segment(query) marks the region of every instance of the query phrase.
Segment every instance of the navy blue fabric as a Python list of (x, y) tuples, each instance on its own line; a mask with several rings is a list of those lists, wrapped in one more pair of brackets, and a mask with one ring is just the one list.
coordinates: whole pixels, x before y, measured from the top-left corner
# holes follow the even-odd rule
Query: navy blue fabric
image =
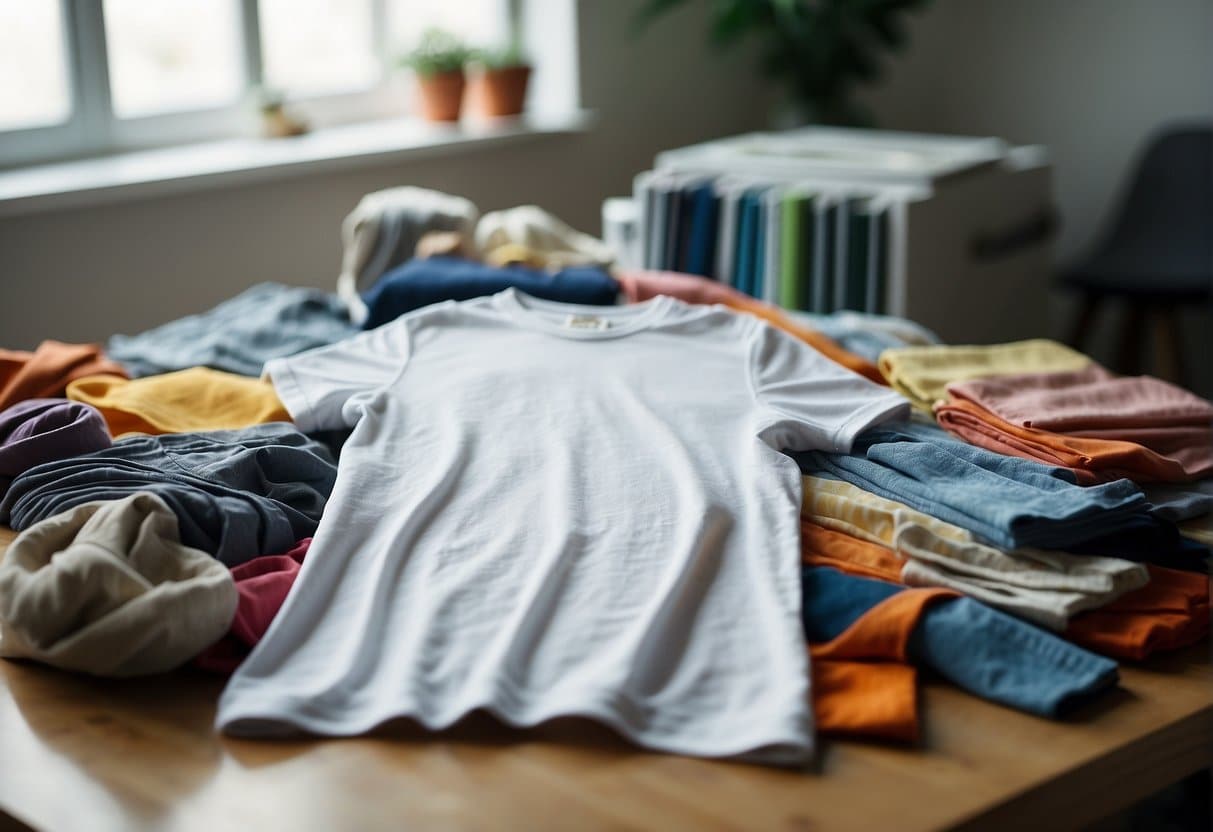
[(1128, 479), (1086, 488), (1076, 485), (1071, 471), (993, 452), (940, 436), (938, 428), (897, 421), (863, 432), (848, 455), (815, 451), (794, 454), (804, 472), (824, 473), (969, 530), (986, 542), (1005, 548), (1028, 546), (1063, 549), (1128, 528), (1139, 528), (1148, 506), (1144, 496)]
[[(959, 687), (982, 698), (1041, 716), (1057, 717), (1076, 704), (1116, 684), (1118, 677), (1116, 663), (1073, 645), (1044, 630), (966, 597), (938, 602), (927, 607), (910, 637), (909, 652), (913, 664), (935, 671)], [(870, 609), (906, 588), (887, 582), (849, 575), (829, 567), (802, 567), (802, 617), (807, 640), (819, 644), (837, 637)]]
[(415, 309), (448, 300), (460, 301), (493, 294), (512, 287), (532, 297), (567, 303), (589, 305), (611, 305), (616, 302), (619, 291), (618, 283), (605, 270), (595, 267), (569, 267), (554, 274), (521, 266), (495, 267), (459, 258), (435, 257), (412, 260), (384, 275), (363, 297), (369, 314), (362, 328), (373, 329)]
[(287, 550), (299, 539), (313, 535), (336, 478), (336, 464), (328, 450), (287, 423), (269, 423), (239, 430), (154, 436), (138, 435), (116, 440), (110, 448), (32, 467), (14, 479), (0, 506), (0, 521), (19, 531), (53, 515), (90, 501), (121, 499), (137, 491), (150, 491), (163, 499), (176, 514), (182, 543), (209, 553), (231, 566), (258, 556)]
[(265, 362), (336, 342), (357, 333), (358, 328), (350, 322), (344, 306), (334, 294), (318, 290), (272, 283), (261, 283), (203, 313), (179, 319), (134, 336), (114, 335), (106, 346), (107, 355), (121, 363), (133, 378), (204, 366), (248, 376), (259, 376)]

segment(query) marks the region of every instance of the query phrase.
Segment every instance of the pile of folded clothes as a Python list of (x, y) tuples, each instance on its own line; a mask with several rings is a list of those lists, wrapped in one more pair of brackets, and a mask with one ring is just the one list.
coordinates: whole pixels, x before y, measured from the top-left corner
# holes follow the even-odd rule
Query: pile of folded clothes
[[(436, 635), (442, 621), (469, 620), (480, 613), (450, 606), (529, 559), (550, 571), (551, 586), (527, 587), (518, 598), (518, 640), (503, 650), (516, 672), (501, 697), (520, 697), (547, 626), (576, 607), (608, 666), (622, 643), (605, 635), (626, 616), (592, 618), (610, 599), (578, 595), (596, 541), (614, 541), (637, 558), (599, 565), (621, 580), (643, 567), (648, 536), (628, 526), (628, 516), (668, 498), (653, 489), (659, 463), (685, 472), (756, 466), (781, 483), (780, 497), (800, 503), (799, 537), (742, 565), (727, 542), (734, 529), (778, 528), (783, 508), (754, 504), (744, 492), (719, 501), (687, 482), (696, 556), (657, 584), (656, 630), (628, 635), (643, 664), (625, 674), (650, 700), (617, 706), (633, 716), (662, 703), (651, 724), (625, 730), (635, 741), (666, 750), (714, 755), (757, 750), (677, 739), (712, 705), (699, 676), (662, 651), (692, 633), (730, 651), (731, 622), (707, 617), (723, 568), (747, 571), (784, 590), (794, 581), (798, 607), (773, 594), (752, 609), (733, 608), (773, 633), (791, 616), (813, 676), (802, 679), (813, 723), (825, 735), (858, 735), (912, 743), (918, 736), (917, 667), (998, 704), (1056, 719), (1117, 682), (1116, 661), (1136, 661), (1206, 639), (1209, 627), (1209, 512), (1213, 511), (1213, 404), (1162, 380), (1117, 377), (1078, 352), (1050, 341), (951, 347), (912, 321), (848, 312), (812, 317), (779, 309), (702, 276), (618, 269), (603, 244), (532, 205), (483, 215), (466, 199), (405, 187), (368, 196), (346, 220), (346, 252), (337, 292), (263, 283), (205, 312), (104, 346), (45, 342), (33, 351), (0, 350), (0, 523), (21, 532), (0, 560), (0, 653), (104, 677), (163, 672), (187, 663), (237, 676), (233, 698), (275, 661), (241, 675), (280, 613), (296, 639), (321, 624), (326, 597), (353, 572), (333, 564), (333, 552), (376, 534), (339, 514), (365, 499), (352, 481), (391, 493), (424, 486), (433, 511), (480, 479), (510, 475), (481, 465), (484, 437), (467, 440), (451, 458), (442, 457), (446, 426), (473, 416), (443, 412), (444, 398), (479, 397), (485, 413), (498, 413), (493, 442), (509, 443), (536, 424), (564, 425), (587, 440), (627, 434), (628, 419), (650, 416), (658, 400), (678, 401), (681, 412), (637, 457), (581, 464), (554, 443), (550, 459), (529, 459), (561, 485), (536, 492), (534, 483), (505, 479), (490, 500), (527, 495), (536, 529), (556, 516), (572, 530), (555, 554), (522, 537), (489, 558), (468, 529), (452, 536), (423, 578), (444, 589), (429, 611)], [(524, 339), (558, 332), (537, 352), (557, 370), (488, 378), (491, 363)], [(566, 494), (612, 464), (640, 472), (630, 489), (591, 502)], [(392, 593), (413, 592), (404, 560), (394, 566), (370, 546), (362, 557), (397, 577), (367, 589), (367, 605), (391, 603)], [(730, 408), (756, 407), (751, 434), (714, 447), (700, 438)], [(620, 691), (583, 691), (553, 713), (596, 713), (610, 723)], [(705, 398), (695, 375), (742, 356), (744, 381)], [(677, 353), (685, 362), (686, 388), (648, 380), (644, 367)], [(353, 445), (379, 434), (397, 454), (342, 467)], [(620, 377), (582, 378), (579, 371), (608, 350), (619, 350)], [(424, 424), (420, 440), (396, 447), (388, 426)], [(583, 391), (577, 424), (570, 424), (557, 390)], [(650, 351), (623, 353), (623, 337), (649, 327)], [(326, 626), (357, 627), (372, 614), (360, 607)], [(436, 411), (391, 391), (416, 389)], [(394, 542), (402, 559), (416, 543), (404, 533)], [(510, 385), (510, 402), (482, 392)], [(450, 344), (473, 332), (466, 355)], [(805, 674), (774, 661), (770, 672)]]

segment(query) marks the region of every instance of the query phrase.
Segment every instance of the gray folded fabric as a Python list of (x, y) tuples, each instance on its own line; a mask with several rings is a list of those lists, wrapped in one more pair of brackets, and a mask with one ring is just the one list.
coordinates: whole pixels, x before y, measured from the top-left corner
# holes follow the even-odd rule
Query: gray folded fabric
[(269, 423), (238, 430), (152, 436), (136, 435), (115, 441), (108, 449), (36, 466), (14, 479), (0, 505), (0, 524), (6, 523), (19, 531), (83, 503), (120, 499), (142, 490), (161, 497), (178, 518), (181, 541), (232, 566), (263, 554), (283, 551), (314, 533), (336, 477), (336, 465), (329, 450), (288, 423)]
[(134, 493), (120, 500), (86, 503), (36, 524), (17, 537), (0, 560), (0, 657), (33, 659), (59, 668), (105, 676), (131, 676), (165, 672), (186, 662), (226, 634), (236, 611), (238, 596), (230, 571), (205, 553), (180, 543), (176, 517), (162, 499), (150, 493)]
[(333, 294), (319, 290), (263, 282), (205, 312), (176, 320), (138, 335), (114, 335), (106, 346), (107, 355), (121, 363), (132, 377), (154, 375), (200, 366), (204, 366), (248, 376), (260, 376), (264, 362), (336, 342), (359, 331), (349, 320), (344, 304)]
[(1179, 522), (1205, 516), (1213, 510), (1213, 477), (1192, 483), (1182, 484), (1144, 484), (1142, 488), (1151, 507), (1150, 511), (1154, 516), (1175, 522)]

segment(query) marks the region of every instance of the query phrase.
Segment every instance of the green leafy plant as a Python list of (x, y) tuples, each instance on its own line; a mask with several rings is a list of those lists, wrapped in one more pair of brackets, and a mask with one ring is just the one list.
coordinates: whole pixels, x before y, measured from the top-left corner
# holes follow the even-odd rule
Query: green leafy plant
[(485, 49), (476, 51), (472, 59), (487, 69), (496, 70), (531, 66), (530, 60), (519, 44), (512, 43), (507, 46), (493, 49)]
[[(870, 125), (874, 119), (852, 96), (856, 87), (881, 77), (881, 53), (899, 51), (908, 41), (903, 21), (904, 15), (928, 6), (931, 0), (701, 0), (708, 3), (711, 17), (710, 38), (718, 47), (729, 48), (752, 34), (761, 39), (763, 74), (781, 81), (803, 118), (810, 122), (845, 125)], [(639, 10), (635, 20), (637, 31), (672, 10), (686, 4), (686, 0), (648, 0)]]
[(475, 52), (455, 35), (444, 30), (433, 28), (424, 31), (416, 47), (400, 57), (398, 64), (412, 69), (418, 75), (422, 77), (460, 71), (472, 58)]

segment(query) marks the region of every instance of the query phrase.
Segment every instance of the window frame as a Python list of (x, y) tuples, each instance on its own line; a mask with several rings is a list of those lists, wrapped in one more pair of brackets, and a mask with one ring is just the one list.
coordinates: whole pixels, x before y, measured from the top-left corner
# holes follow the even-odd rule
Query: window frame
[[(238, 5), (238, 42), (241, 61), (242, 88), (239, 97), (229, 105), (119, 118), (112, 109), (103, 0), (59, 0), (61, 33), (67, 67), (69, 110), (67, 120), (54, 124), (0, 131), (0, 170), (38, 163), (101, 156), (120, 152), (256, 135), (256, 114), (248, 98), (263, 79), (260, 0), (226, 0)], [(380, 69), (371, 86), (304, 96), (288, 96), (288, 103), (317, 128), (401, 116), (401, 89), (394, 83), (387, 25), (387, 0), (366, 0), (371, 5), (372, 37), (371, 50)], [(521, 0), (497, 0), (508, 33), (517, 34), (521, 12)]]

